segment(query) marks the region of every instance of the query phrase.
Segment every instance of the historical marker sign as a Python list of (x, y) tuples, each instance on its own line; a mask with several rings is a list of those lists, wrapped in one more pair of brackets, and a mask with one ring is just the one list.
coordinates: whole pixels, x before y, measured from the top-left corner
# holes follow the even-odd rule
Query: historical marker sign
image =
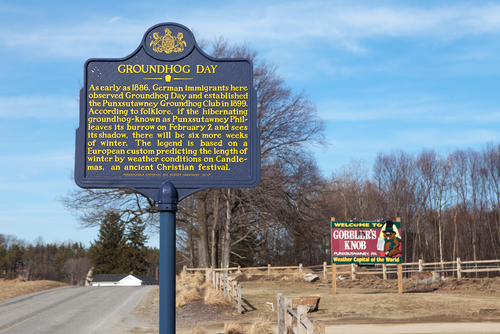
[(402, 263), (401, 250), (401, 223), (389, 221), (355, 221), (341, 222), (331, 221), (332, 235), (332, 263), (357, 263), (364, 264), (397, 263)]
[(84, 66), (84, 85), (80, 94), (80, 125), (77, 131), (75, 181), (82, 188), (128, 188), (140, 191), (154, 198), (159, 187), (166, 179), (179, 190), (180, 199), (197, 190), (214, 187), (254, 187), (260, 182), (260, 138), (257, 126), (256, 103), (256, 93), (253, 87), (253, 70), (251, 61), (247, 59), (214, 59), (203, 53), (196, 44), (193, 34), (184, 26), (173, 23), (165, 23), (153, 27), (146, 32), (140, 46), (130, 55), (121, 59), (89, 59)]

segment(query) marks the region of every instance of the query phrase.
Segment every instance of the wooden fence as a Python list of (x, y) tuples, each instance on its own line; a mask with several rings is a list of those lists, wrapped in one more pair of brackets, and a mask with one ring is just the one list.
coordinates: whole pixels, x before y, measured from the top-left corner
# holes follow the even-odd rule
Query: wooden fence
[(206, 276), (206, 280), (210, 282), (214, 287), (218, 291), (223, 291), (224, 297), (229, 301), (236, 307), (239, 314), (242, 314), (242, 305), (241, 288), (241, 284), (238, 284), (236, 280), (232, 280), (228, 277), (227, 272), (223, 273), (214, 271), (212, 270), (208, 270)]
[[(461, 261), (458, 257), (456, 261), (426, 263), (422, 260), (411, 263), (402, 263), (402, 270), (403, 276), (410, 276), (411, 273), (420, 272), (426, 270), (431, 270), (441, 273), (445, 276), (453, 276), (461, 279), (472, 273), (481, 273), (500, 272), (500, 260)], [(322, 265), (305, 267), (301, 264), (298, 266), (286, 266), (272, 267), (271, 265), (260, 267), (251, 267), (243, 268), (239, 266), (237, 267), (215, 269), (213, 268), (187, 268), (185, 265), (183, 270), (187, 273), (189, 272), (200, 271), (224, 272), (231, 271), (239, 273), (243, 273), (251, 271), (258, 271), (262, 274), (272, 275), (284, 270), (297, 270), (300, 272), (313, 272), (318, 275), (322, 275), (325, 280), (332, 274), (332, 265), (327, 265), (325, 261)], [(346, 275), (354, 281), (358, 275), (371, 274), (382, 275), (382, 279), (387, 279), (390, 274), (397, 275), (397, 268), (398, 264), (376, 264), (372, 266), (363, 266), (368, 269), (361, 271), (356, 264), (350, 264), (349, 270), (341, 272), (337, 270), (335, 275)]]
[[(315, 321), (312, 323), (307, 316), (307, 311), (308, 307), (305, 305), (297, 305), (297, 313), (293, 309), (293, 298), (289, 297), (283, 298), (283, 294), (279, 293), (277, 298), (278, 310), (278, 334), (325, 334), (325, 323), (322, 321)], [(296, 329), (294, 332), (294, 323), (296, 323)]]
[[(500, 260), (461, 261), (458, 257), (456, 261), (426, 263), (422, 260), (411, 263), (402, 263), (403, 271), (402, 270), (403, 276), (410, 276), (412, 273), (426, 271), (435, 271), (446, 277), (451, 276), (461, 279), (466, 277), (472, 273), (486, 273), (489, 278), (489, 272), (500, 272)], [(387, 279), (387, 274), (397, 274), (397, 264), (384, 264), (380, 265), (376, 265), (374, 268), (369, 268), (367, 272), (359, 272), (353, 269), (349, 272), (337, 273), (340, 274), (350, 274), (352, 279), (355, 279), (356, 274), (382, 274), (383, 279)]]

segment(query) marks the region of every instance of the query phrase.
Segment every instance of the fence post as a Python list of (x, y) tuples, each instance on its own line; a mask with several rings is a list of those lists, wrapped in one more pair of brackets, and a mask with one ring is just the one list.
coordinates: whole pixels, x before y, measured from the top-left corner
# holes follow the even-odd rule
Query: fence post
[(382, 264), (383, 272), (383, 280), (387, 280), (387, 266), (384, 262), (384, 264)]
[(299, 265), (299, 272), (302, 273), (302, 267), (303, 267), (301, 262)]
[(237, 305), (237, 283), (236, 281), (232, 281), (233, 285), (232, 283), (232, 291), (233, 305)]
[(241, 265), (238, 265), (238, 274), (241, 274)]
[(353, 263), (351, 263), (351, 278), (352, 280), (356, 280), (355, 268), (355, 264)]
[(272, 265), (268, 264), (268, 277), (271, 273), (271, 266)]
[(222, 279), (223, 291), (223, 296), (227, 299), (228, 295), (227, 297), (227, 278), (224, 276), (222, 276), (221, 279)]
[(183, 274), (186, 275), (187, 273), (187, 265), (184, 265), (183, 268)]
[(209, 282), (209, 269), (207, 268), (205, 268), (205, 282)]
[(460, 258), (457, 258), (457, 276), (458, 280), (461, 280), (462, 276), (461, 278), (461, 263)]
[(424, 260), (420, 259), (418, 261), (419, 272), (422, 272), (423, 270), (423, 261)]
[(278, 293), (277, 298), (278, 319), (278, 334), (288, 334), (283, 330), (285, 330), (284, 327), (285, 327), (284, 320), (285, 309), (283, 301), (283, 297), (282, 293)]
[(239, 284), (237, 288), (238, 290), (238, 301), (237, 299), (238, 307), (238, 313), (241, 314), (242, 314), (242, 306), (241, 289), (241, 284)]
[(293, 298), (289, 297), (285, 297), (285, 307), (284, 311), (285, 317), (284, 315), (285, 321), (285, 334), (289, 334), (288, 333), (289, 330), (293, 331), (293, 316), (288, 312), (288, 308), (292, 308), (293, 306)]
[(229, 295), (231, 300), (231, 304), (234, 305), (235, 305), (235, 298), (234, 298), (236, 294), (233, 292), (235, 292), (234, 281), (229, 281), (228, 279), (229, 291)]
[(298, 331), (297, 329), (298, 334), (308, 334), (306, 329), (302, 322), (302, 318), (307, 314), (307, 306), (305, 305), (298, 305), (297, 308), (297, 323)]
[(336, 286), (336, 263), (332, 263), (332, 293), (335, 294), (336, 294), (337, 287)]
[(326, 332), (325, 325), (325, 321), (315, 320), (313, 324), (313, 334), (325, 334)]
[(323, 262), (323, 279), (326, 280), (327, 278), (327, 263), (325, 262)]
[(403, 278), (402, 267), (402, 263), (399, 263), (398, 266), (398, 293), (401, 294), (403, 293)]

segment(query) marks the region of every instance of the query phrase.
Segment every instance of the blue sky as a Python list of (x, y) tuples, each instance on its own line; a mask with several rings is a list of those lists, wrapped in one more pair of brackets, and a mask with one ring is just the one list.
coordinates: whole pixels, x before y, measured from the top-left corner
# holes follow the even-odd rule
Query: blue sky
[[(31, 242), (40, 235), (46, 242), (82, 241), (86, 246), (97, 237), (97, 229), (79, 229), (75, 219), (56, 199), (76, 187), (70, 177), (73, 173), (75, 132), (78, 122), (77, 96), (83, 80), (83, 65), (88, 58), (121, 58), (135, 51), (148, 27), (163, 22), (177, 22), (190, 28), (198, 39), (224, 36), (232, 43), (248, 43), (264, 58), (279, 65), (279, 73), (295, 91), (305, 90), (309, 98), (317, 105), (319, 114), (326, 122), (327, 149), (313, 148), (318, 163), (327, 176), (352, 160), (362, 159), (371, 166), (378, 152), (389, 152), (395, 148), (416, 154), (425, 147), (444, 154), (457, 148), (480, 148), (488, 142), (500, 142), (500, 1), (379, 1), (375, 0), (359, 1), (153, 1), (1, 1), (0, 5), (0, 233), (13, 235)], [(154, 236), (149, 244), (158, 245)]]

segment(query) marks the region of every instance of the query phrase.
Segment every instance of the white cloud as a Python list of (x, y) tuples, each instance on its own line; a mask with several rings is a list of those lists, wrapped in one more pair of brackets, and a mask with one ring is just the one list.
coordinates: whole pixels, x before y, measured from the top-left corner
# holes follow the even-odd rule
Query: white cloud
[(495, 33), (500, 31), (500, 5), (491, 3), (476, 5), (472, 3), (458, 4), (454, 2), (447, 6), (426, 8), (409, 6), (400, 3), (390, 6), (375, 5), (372, 1), (343, 3), (328, 1), (310, 1), (308, 2), (289, 2), (271, 5), (260, 11), (244, 8), (236, 9), (235, 20), (227, 19), (214, 22), (206, 19), (214, 16), (194, 12), (196, 22), (201, 31), (211, 30), (227, 32), (233, 37), (293, 43), (307, 48), (309, 43), (315, 43), (310, 38), (324, 38), (338, 44), (340, 40), (344, 46), (356, 52), (359, 47), (355, 40), (371, 37), (403, 36), (408, 37), (428, 37), (450, 39), (485, 33)]
[(91, 57), (122, 57), (128, 54), (120, 54), (125, 46), (130, 54), (138, 46), (147, 27), (127, 20), (123, 20), (117, 17), (108, 18), (96, 18), (75, 24), (58, 24), (35, 26), (29, 26), (29, 30), (24, 31), (19, 29), (12, 31), (7, 27), (0, 28), (0, 44), (6, 48), (19, 50), (22, 55), (33, 56), (33, 50), (36, 50), (37, 57), (54, 57), (64, 59), (87, 59)]
[(434, 128), (415, 129), (399, 129), (398, 136), (401, 147), (415, 147), (419, 149), (423, 147), (431, 147), (439, 150), (443, 148), (472, 147), (479, 148), (487, 142), (497, 142), (500, 138), (500, 131), (494, 131), (486, 129), (465, 129), (461, 128), (457, 129), (448, 129), (444, 132), (442, 128)]
[[(318, 105), (318, 109), (322, 118), (331, 121), (344, 121), (351, 122), (402, 119), (408, 120), (417, 118), (422, 121), (422, 117), (431, 115), (435, 117), (434, 111), (441, 108), (443, 104), (437, 97), (427, 96), (391, 96), (390, 99), (385, 95), (381, 98), (371, 98), (366, 97), (362, 100), (351, 100), (347, 98), (326, 101)], [(451, 107), (447, 106), (446, 111)], [(363, 91), (358, 94), (363, 95)]]
[(41, 152), (37, 154), (11, 155), (2, 155), (1, 157), (3, 165), (13, 165), (31, 163), (35, 163), (39, 166), (52, 166), (53, 164), (57, 164), (57, 166), (61, 166), (61, 163), (66, 163), (73, 160), (74, 156), (65, 152)]
[(5, 118), (17, 119), (22, 118), (51, 119), (51, 118), (72, 119), (76, 119), (78, 114), (79, 105), (75, 97), (63, 96), (18, 96), (14, 97), (0, 97), (0, 119)]
[(453, 39), (481, 34), (496, 33), (500, 32), (500, 5), (495, 3), (451, 2), (446, 6), (436, 6), (427, 8), (410, 6), (400, 2), (383, 5), (375, 4), (371, 1), (351, 2), (318, 0), (306, 2), (300, 1), (286, 1), (270, 4), (227, 4), (215, 6), (203, 5), (190, 8), (188, 13), (184, 10), (179, 10), (173, 15), (167, 7), (164, 12), (160, 10), (150, 13), (147, 19), (141, 18), (138, 13), (131, 13), (127, 16), (107, 16), (95, 17), (76, 24), (61, 24), (30, 26), (20, 30), (11, 28), (4, 23), (0, 29), (0, 46), (20, 49), (24, 52), (36, 50), (38, 57), (43, 56), (66, 58), (112, 57), (125, 56), (124, 50), (133, 51), (139, 44), (143, 35), (149, 26), (174, 16), (183, 24), (207, 37), (223, 35), (233, 41), (250, 41), (264, 45), (286, 45), (290, 47), (306, 49), (314, 44), (320, 43), (318, 39), (354, 53), (364, 52), (365, 48), (359, 40), (374, 37), (420, 37), (442, 39)]
[[(404, 122), (412, 122), (420, 124), (432, 123), (437, 124), (465, 124), (471, 126), (475, 124), (483, 124), (490, 126), (495, 123), (500, 123), (500, 109), (496, 106), (482, 104), (482, 101), (469, 101), (465, 102), (448, 96), (425, 94), (396, 94), (389, 95), (385, 93), (379, 98), (371, 98), (366, 96), (361, 100), (353, 100), (349, 98), (326, 100), (318, 104), (319, 115), (324, 119), (331, 121), (353, 122), (380, 121), (391, 121), (396, 120)], [(361, 96), (365, 92), (359, 92)]]

